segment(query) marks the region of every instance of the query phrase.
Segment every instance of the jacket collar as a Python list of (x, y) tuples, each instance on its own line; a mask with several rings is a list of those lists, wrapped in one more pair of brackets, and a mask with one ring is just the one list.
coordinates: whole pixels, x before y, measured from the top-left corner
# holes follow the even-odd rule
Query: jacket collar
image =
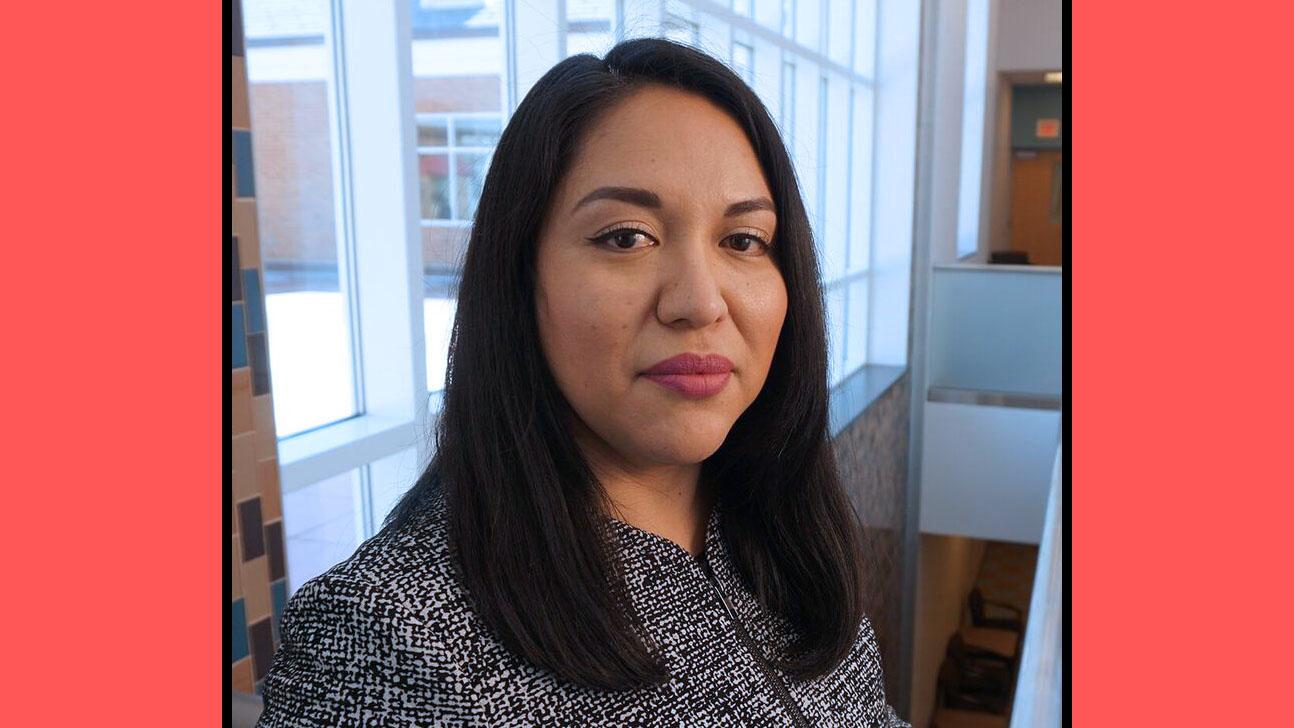
[[(662, 583), (685, 582), (699, 585), (696, 593), (710, 595), (712, 587), (701, 566), (701, 560), (673, 541), (601, 513), (604, 528), (618, 541), (620, 566), (631, 572), (629, 581), (658, 588)], [(776, 659), (785, 656), (794, 635), (790, 624), (780, 616), (765, 608), (739, 575), (727, 549), (723, 536), (724, 513), (716, 506), (708, 517), (705, 533), (705, 549), (702, 555), (710, 566), (715, 578), (751, 637), (761, 648), (767, 658)], [(638, 593), (637, 599), (660, 599), (661, 593)]]

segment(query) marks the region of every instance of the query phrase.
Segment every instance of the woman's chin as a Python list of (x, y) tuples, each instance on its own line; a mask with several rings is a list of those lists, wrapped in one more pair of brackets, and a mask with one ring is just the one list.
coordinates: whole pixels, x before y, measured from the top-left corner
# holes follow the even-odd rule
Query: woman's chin
[(716, 452), (722, 444), (731, 426), (731, 422), (726, 422), (721, 425), (710, 423), (679, 428), (672, 431), (660, 432), (660, 428), (655, 428), (656, 436), (640, 444), (651, 460), (662, 463), (681, 464), (694, 464), (702, 462)]

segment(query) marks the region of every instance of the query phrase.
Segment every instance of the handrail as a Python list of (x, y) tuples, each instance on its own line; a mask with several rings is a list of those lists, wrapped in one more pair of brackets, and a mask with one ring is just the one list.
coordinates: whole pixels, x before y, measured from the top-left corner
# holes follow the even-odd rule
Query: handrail
[(1058, 446), (1054, 461), (1043, 534), (1040, 546), (1022, 651), (1011, 723), (1011, 728), (1048, 728), (1061, 726), (1062, 659), (1061, 646), (1062, 612), (1062, 558), (1063, 522), (1061, 516), (1061, 460), (1062, 448)]

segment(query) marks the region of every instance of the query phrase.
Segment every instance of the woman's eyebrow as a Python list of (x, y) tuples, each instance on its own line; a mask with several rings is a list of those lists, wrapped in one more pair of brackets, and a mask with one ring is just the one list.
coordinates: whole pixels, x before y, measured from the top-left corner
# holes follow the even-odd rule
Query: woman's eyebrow
[(648, 190), (638, 188), (622, 187), (601, 187), (594, 190), (585, 196), (572, 208), (572, 212), (591, 202), (603, 199), (612, 199), (643, 207), (654, 209), (658, 209), (662, 206), (659, 196)]
[[(587, 194), (572, 208), (572, 213), (585, 205), (597, 200), (608, 199), (620, 201), (651, 209), (658, 209), (662, 206), (659, 196), (648, 190), (639, 188), (606, 186), (598, 188)], [(775, 208), (771, 200), (765, 197), (758, 197), (730, 204), (725, 211), (724, 217), (732, 217), (751, 212), (765, 210), (775, 212)]]
[(766, 210), (771, 212), (775, 212), (775, 208), (771, 200), (765, 197), (761, 197), (742, 201), (731, 204), (725, 212), (725, 217), (731, 217), (755, 211)]

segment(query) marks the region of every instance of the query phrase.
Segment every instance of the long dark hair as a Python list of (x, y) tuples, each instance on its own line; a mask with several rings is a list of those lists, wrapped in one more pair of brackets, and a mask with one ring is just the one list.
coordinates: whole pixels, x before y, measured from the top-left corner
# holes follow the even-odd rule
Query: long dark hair
[(570, 406), (557, 386), (541, 350), (535, 314), (535, 250), (552, 197), (593, 120), (646, 84), (661, 84), (699, 94), (729, 113), (746, 132), (772, 192), (778, 221), (774, 254), (788, 291), (787, 314), (764, 388), (700, 471), (705, 483), (717, 486), (727, 547), (740, 574), (765, 606), (790, 621), (800, 637), (780, 667), (798, 680), (820, 677), (838, 665), (855, 643), (863, 613), (858, 521), (839, 483), (828, 431), (827, 347), (823, 298), (811, 232), (791, 162), (769, 113), (752, 90), (724, 64), (695, 49), (661, 39), (638, 39), (619, 43), (602, 59), (583, 53), (556, 64), (529, 91), (503, 132), (484, 183), (462, 269), (442, 411), (437, 426), (435, 455), (417, 482), (386, 519), (389, 527), (407, 523), (429, 496), (443, 489), (448, 510), (448, 533), (457, 570), (480, 617), (508, 649), (576, 684), (617, 691), (655, 684), (669, 678), (662, 662), (635, 636), (637, 627), (598, 526), (607, 497), (572, 438)]

